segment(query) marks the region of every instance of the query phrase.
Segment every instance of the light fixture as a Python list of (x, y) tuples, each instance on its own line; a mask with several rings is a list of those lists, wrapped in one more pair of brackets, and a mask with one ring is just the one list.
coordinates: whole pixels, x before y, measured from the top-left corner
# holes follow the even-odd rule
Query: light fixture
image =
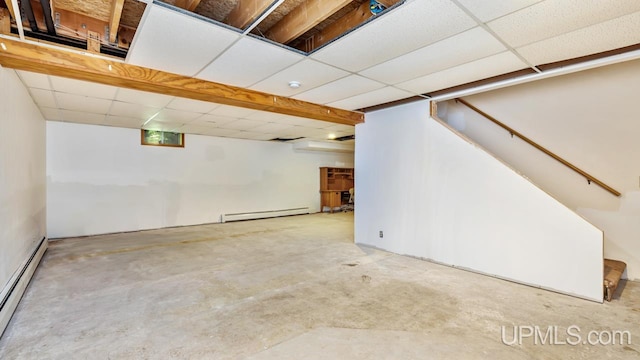
[(0, 45), (2, 49), (2, 50), (6, 51), (7, 49), (6, 45), (4, 43), (0, 43)]
[(293, 80), (295, 81), (290, 81), (288, 84), (290, 88), (296, 89), (300, 87), (301, 85), (302, 84), (298, 81), (297, 81)]
[(332, 140), (336, 139), (336, 134), (331, 133), (331, 134), (328, 135), (328, 139)]

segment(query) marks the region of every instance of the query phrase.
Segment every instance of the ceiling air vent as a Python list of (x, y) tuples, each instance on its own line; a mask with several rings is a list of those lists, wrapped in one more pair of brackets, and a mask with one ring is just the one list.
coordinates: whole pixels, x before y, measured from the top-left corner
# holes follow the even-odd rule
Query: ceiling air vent
[(338, 137), (333, 140), (337, 141), (342, 141), (353, 140), (355, 139), (355, 135), (347, 135), (349, 136)]
[(272, 141), (285, 142), (301, 139), (304, 137), (290, 138), (283, 138), (277, 137), (279, 138), (274, 138), (269, 141)]

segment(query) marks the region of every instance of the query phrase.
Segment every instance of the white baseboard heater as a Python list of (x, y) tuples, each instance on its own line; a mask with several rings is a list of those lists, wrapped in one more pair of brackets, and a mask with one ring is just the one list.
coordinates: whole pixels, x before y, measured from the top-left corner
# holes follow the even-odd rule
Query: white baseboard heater
[(48, 243), (44, 236), (31, 255), (14, 274), (0, 294), (0, 337), (1, 337), (26, 289), (39, 263), (47, 249)]
[(221, 217), (221, 221), (222, 223), (234, 221), (248, 220), (268, 218), (305, 214), (309, 214), (310, 212), (308, 207), (303, 207), (299, 208), (285, 209), (277, 210), (259, 211), (242, 213), (222, 214)]

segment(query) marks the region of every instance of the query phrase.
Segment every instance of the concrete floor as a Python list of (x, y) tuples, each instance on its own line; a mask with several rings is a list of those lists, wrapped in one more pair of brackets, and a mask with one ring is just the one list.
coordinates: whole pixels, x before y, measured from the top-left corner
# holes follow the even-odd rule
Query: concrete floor
[[(0, 359), (373, 359), (607, 359), (640, 358), (640, 283), (627, 282), (621, 296), (610, 303), (599, 304), (418, 260), (353, 245), (353, 213), (334, 213), (189, 227), (53, 241), (0, 343)], [(533, 338), (525, 338), (522, 345), (503, 345), (501, 329), (505, 325), (507, 342), (513, 339), (513, 325), (539, 326), (544, 333), (548, 326), (559, 326), (556, 344), (568, 339), (563, 329), (579, 325), (581, 337), (593, 330), (629, 330), (632, 336), (630, 345), (535, 345)]]

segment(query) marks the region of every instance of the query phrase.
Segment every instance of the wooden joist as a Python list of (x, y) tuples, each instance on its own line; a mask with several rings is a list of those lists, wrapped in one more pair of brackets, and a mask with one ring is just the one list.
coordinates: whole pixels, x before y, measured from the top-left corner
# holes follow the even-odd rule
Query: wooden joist
[(120, 24), (120, 20), (122, 15), (122, 11), (124, 6), (124, 0), (113, 0), (112, 4), (111, 13), (109, 24), (109, 43), (115, 43), (119, 28)]
[(263, 13), (273, 2), (273, 0), (239, 0), (234, 8), (227, 16), (224, 21), (228, 25), (241, 29), (243, 29)]
[(186, 10), (193, 12), (197, 7), (201, 1), (202, 0), (180, 0), (176, 1), (175, 5)]
[(362, 113), (344, 110), (279, 96), (165, 72), (73, 52), (7, 39), (0, 39), (4, 46), (0, 51), (0, 65), (11, 68), (99, 83), (115, 86), (235, 106), (349, 125), (353, 125), (365, 121)]
[(16, 19), (14, 7), (12, 0), (5, 0), (5, 4), (7, 5), (7, 8), (10, 14), (13, 19)]
[(6, 34), (10, 34), (11, 26), (11, 16), (9, 10), (4, 8), (0, 8), (0, 33)]
[(308, 0), (293, 10), (267, 31), (266, 37), (274, 41), (285, 44), (303, 34), (351, 2), (351, 0)]

